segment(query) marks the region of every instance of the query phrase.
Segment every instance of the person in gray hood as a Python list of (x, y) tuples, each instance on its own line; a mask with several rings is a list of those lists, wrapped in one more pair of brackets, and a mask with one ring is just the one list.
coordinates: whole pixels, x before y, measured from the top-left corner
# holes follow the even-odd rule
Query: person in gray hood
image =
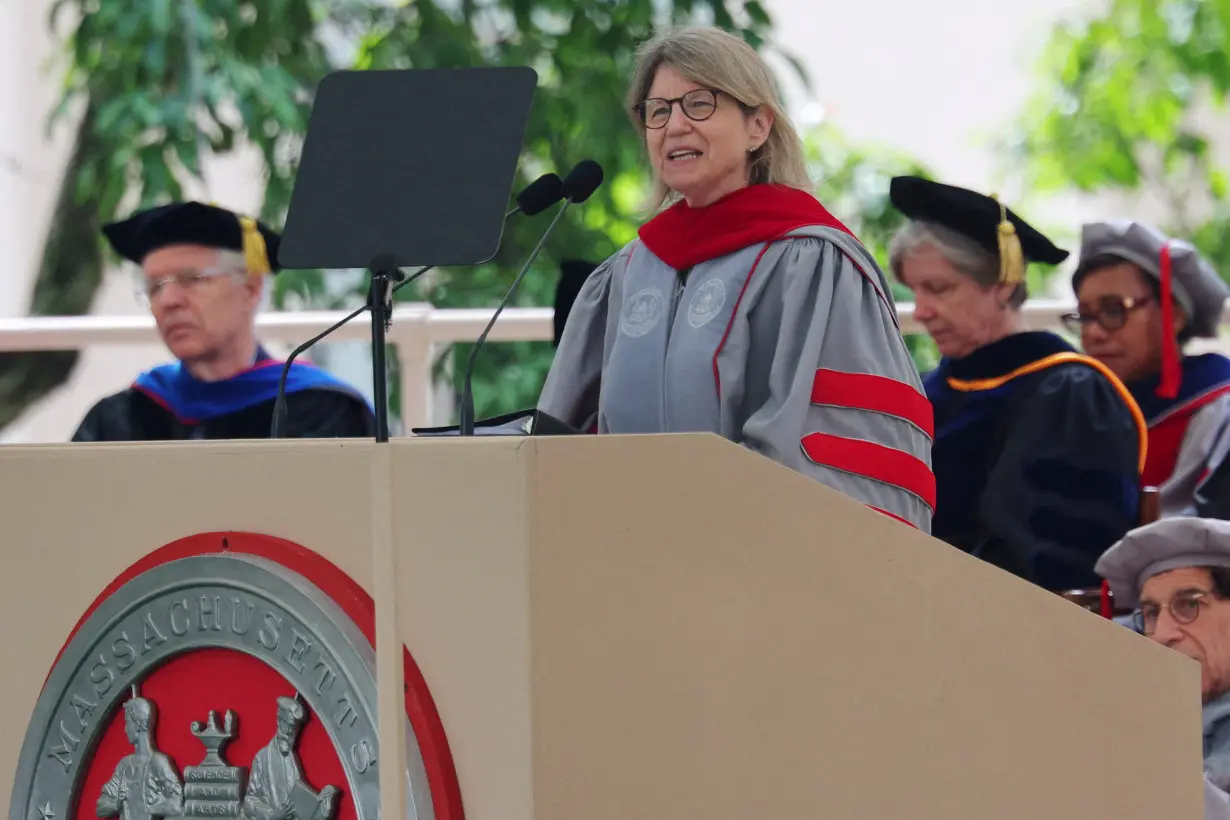
[(1199, 514), (1199, 492), (1212, 469), (1230, 441), (1230, 358), (1215, 352), (1186, 354), (1182, 347), (1195, 338), (1216, 338), (1230, 288), (1192, 244), (1171, 238), (1146, 223), (1128, 220), (1113, 220), (1083, 225), (1080, 259), (1072, 280), (1079, 310), (1060, 318), (1079, 335), (1085, 352), (1108, 367), (1126, 384), (1148, 425), (1147, 458), (1141, 475), (1142, 486), (1156, 486), (1160, 489), (1162, 517)]
[(1199, 662), (1203, 708), (1203, 753), (1207, 778), (1222, 791), (1230, 791), (1230, 521), (1173, 516), (1133, 530), (1102, 555), (1094, 569), (1108, 581), (1117, 608), (1132, 608), (1136, 631)]

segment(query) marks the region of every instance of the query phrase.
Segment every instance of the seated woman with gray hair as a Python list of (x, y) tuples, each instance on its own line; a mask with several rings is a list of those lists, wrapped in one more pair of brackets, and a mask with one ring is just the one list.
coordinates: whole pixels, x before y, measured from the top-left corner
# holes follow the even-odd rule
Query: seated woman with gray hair
[(1138, 485), (1145, 452), (1146, 428), (1128, 391), (1105, 366), (1079, 353), (1053, 332), (1027, 330), (1020, 309), (1026, 298), (1025, 270), (1028, 262), (1059, 263), (1069, 255), (991, 196), (914, 177), (892, 179), (890, 201), (911, 220), (891, 242), (891, 272), (914, 293), (915, 319), (926, 328), (944, 358), (923, 382), (934, 409), (935, 435), (932, 458), (938, 488), (932, 535), (1044, 588), (1057, 592), (1098, 586), (1093, 567), (1098, 556), (1138, 521)]

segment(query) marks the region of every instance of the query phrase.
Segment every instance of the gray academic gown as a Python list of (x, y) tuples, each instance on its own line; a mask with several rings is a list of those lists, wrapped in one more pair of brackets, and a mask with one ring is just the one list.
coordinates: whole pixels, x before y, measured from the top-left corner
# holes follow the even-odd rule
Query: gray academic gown
[(1230, 820), (1230, 795), (1213, 785), (1206, 773), (1203, 780), (1204, 796), (1204, 820)]
[(1226, 694), (1204, 705), (1202, 712), (1204, 769), (1209, 779), (1223, 791), (1230, 791), (1230, 694)]
[(579, 428), (605, 434), (711, 431), (813, 478), (861, 502), (928, 532), (934, 503), (934, 479), (930, 468), (931, 408), (899, 328), (886, 277), (858, 240), (833, 227), (807, 226), (693, 266), (685, 277), (657, 257), (637, 238), (605, 262), (587, 279), (572, 309), (537, 407)]

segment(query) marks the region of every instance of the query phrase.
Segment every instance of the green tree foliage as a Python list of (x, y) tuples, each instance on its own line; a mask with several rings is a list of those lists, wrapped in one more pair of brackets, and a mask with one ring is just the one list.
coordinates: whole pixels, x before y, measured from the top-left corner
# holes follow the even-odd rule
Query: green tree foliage
[[(225, 154), (249, 144), (265, 159), (266, 191), (261, 215), (278, 224), (284, 213), (314, 87), (327, 72), (335, 68), (442, 67), (517, 64), (534, 66), (540, 77), (519, 185), (547, 170), (565, 171), (584, 156), (603, 164), (608, 181), (580, 214), (562, 224), (536, 275), (526, 281), (519, 303), (549, 304), (558, 247), (577, 257), (600, 259), (632, 235), (639, 148), (632, 130), (621, 127), (623, 90), (636, 47), (662, 22), (707, 21), (739, 33), (759, 48), (770, 37), (771, 19), (757, 0), (491, 0), (420, 0), (394, 4), (369, 0), (148, 0), (139, 3), (57, 0), (51, 16), (76, 21), (66, 43), (65, 93), (54, 123), (62, 128), (75, 120), (75, 152), (67, 168), (31, 304), (33, 315), (79, 314), (88, 310), (107, 262), (98, 232), (103, 223), (137, 208), (181, 197), (184, 181), (200, 178), (203, 152)], [(542, 226), (527, 219), (511, 225), (497, 259), (484, 268), (440, 272), (417, 294), (406, 288), (401, 294), (446, 306), (495, 304)], [(77, 354), (11, 354), (0, 358), (0, 427), (69, 376)], [(495, 346), (485, 358), (477, 382), (494, 404), (523, 394), (550, 353), (544, 345)], [(317, 271), (278, 276), (275, 301), (333, 305)]]
[[(99, 232), (102, 224), (140, 207), (182, 197), (187, 181), (200, 181), (202, 158), (253, 146), (264, 160), (266, 187), (260, 215), (278, 225), (284, 217), (314, 88), (324, 75), (337, 68), (443, 67), (531, 65), (540, 78), (516, 189), (548, 169), (563, 174), (583, 157), (602, 164), (606, 181), (595, 196), (564, 220), (518, 293), (515, 305), (551, 305), (560, 262), (571, 257), (599, 262), (635, 235), (646, 181), (643, 148), (622, 103), (637, 47), (665, 22), (710, 22), (740, 34), (758, 49), (770, 50), (772, 20), (757, 0), (472, 0), (414, 0), (404, 3), (351, 0), (146, 0), (140, 3), (58, 0), (52, 15), (76, 21), (65, 45), (64, 97), (52, 124), (75, 129), (75, 148), (65, 174), (32, 301), (35, 316), (86, 313), (108, 262)], [(898, 156), (885, 164), (826, 133), (816, 136), (825, 201), (879, 250), (894, 218), (884, 204), (888, 173), (914, 166)], [(495, 305), (550, 217), (513, 219), (495, 260), (477, 268), (436, 271), (398, 296), (451, 308)], [(474, 380), (479, 417), (526, 405), (534, 400), (553, 353), (548, 343), (495, 344), (484, 351)], [(67, 378), (77, 359), (74, 353), (0, 355), (0, 427)], [(286, 272), (276, 278), (276, 304), (335, 307), (357, 304), (363, 294), (325, 287), (321, 272)], [(471, 346), (457, 344), (444, 361), (456, 378)], [(782, 55), (804, 78), (796, 59)]]
[(1016, 148), (1023, 158), (1034, 188), (1042, 193), (1071, 188), (1086, 192), (1109, 190), (1144, 192), (1159, 197), (1166, 208), (1166, 224), (1158, 226), (1192, 240), (1224, 274), (1230, 270), (1230, 204), (1227, 200), (1227, 167), (1216, 157), (1209, 125), (1221, 121), (1230, 81), (1230, 3), (1214, 0), (1112, 0), (1102, 15), (1056, 26), (1040, 64), (1037, 91), (1026, 110)]
[[(934, 178), (930, 170), (902, 152), (882, 147), (853, 143), (834, 127), (826, 124), (815, 129), (806, 136), (807, 157), (813, 178), (818, 181), (817, 195), (826, 208), (848, 226), (875, 257), (892, 284), (894, 298), (900, 303), (911, 302), (910, 291), (894, 279), (889, 268), (888, 250), (892, 235), (905, 224), (905, 217), (891, 205), (888, 196), (890, 180), (893, 176), (910, 175)], [(911, 334), (905, 339), (921, 372), (931, 371), (938, 363), (938, 352), (929, 337), (924, 334)]]
[[(78, 20), (66, 43), (63, 98), (51, 125), (75, 127), (74, 149), (64, 172), (31, 301), (31, 315), (73, 315), (87, 312), (107, 265), (100, 233), (101, 225), (137, 207), (181, 197), (185, 179), (200, 178), (203, 152), (229, 153), (242, 141), (259, 149), (268, 167), (264, 216), (276, 216), (285, 205), (294, 170), (295, 140), (303, 131), (310, 105), (310, 90), (329, 67), (317, 33), (322, 19), (310, 0), (262, 0), (258, 14), (254, 4), (237, 0), (148, 0), (138, 3), (57, 0), (50, 15), (53, 29), (63, 14)], [(77, 361), (77, 352), (0, 354), (0, 427), (10, 422), (26, 407), (65, 381)]]

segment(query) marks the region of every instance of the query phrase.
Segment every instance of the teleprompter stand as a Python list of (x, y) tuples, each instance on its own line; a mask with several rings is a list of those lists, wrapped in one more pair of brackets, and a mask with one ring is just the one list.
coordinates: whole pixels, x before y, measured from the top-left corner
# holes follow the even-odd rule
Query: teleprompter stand
[(376, 442), (388, 442), (386, 349), (386, 333), (392, 322), (392, 296), (394, 284), (405, 277), (391, 257), (383, 256), (373, 261), (369, 268), (370, 282), (368, 309), (371, 313), (373, 396), (376, 421)]
[(401, 266), (471, 266), (489, 261), (498, 249), (538, 76), (529, 67), (334, 72), (322, 80), (311, 115), (278, 256), (283, 269), (366, 269), (370, 277), (368, 306), (372, 315), (372, 367), (377, 441), (388, 442), (385, 339), (392, 322), (392, 289), (403, 277)]

